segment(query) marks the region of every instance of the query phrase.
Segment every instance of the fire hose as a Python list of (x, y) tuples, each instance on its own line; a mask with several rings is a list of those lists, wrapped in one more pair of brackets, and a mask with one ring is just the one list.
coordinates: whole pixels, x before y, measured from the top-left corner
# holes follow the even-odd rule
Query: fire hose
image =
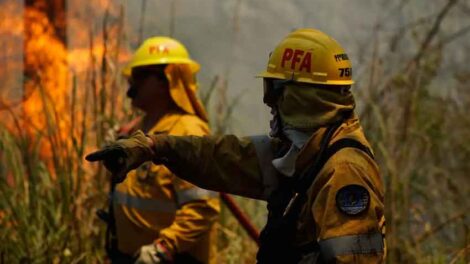
[(259, 246), (259, 232), (258, 230), (249, 219), (247, 215), (244, 213), (231, 196), (225, 193), (220, 193), (220, 196), (222, 200), (229, 209), (234, 216), (242, 226), (247, 233), (253, 241), (255, 241)]

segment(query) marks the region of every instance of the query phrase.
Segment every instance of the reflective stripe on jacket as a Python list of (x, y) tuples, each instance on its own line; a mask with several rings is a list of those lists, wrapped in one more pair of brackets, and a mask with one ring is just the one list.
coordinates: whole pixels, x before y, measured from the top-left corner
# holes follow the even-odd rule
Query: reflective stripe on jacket
[[(113, 199), (115, 211), (119, 251), (132, 255), (142, 246), (151, 243), (158, 238), (166, 241), (173, 253), (187, 252), (203, 263), (215, 263), (216, 248), (214, 224), (220, 211), (217, 193), (202, 189), (176, 177), (164, 165), (156, 165), (148, 162), (128, 174), (125, 181), (117, 186)], [(162, 133), (172, 135), (205, 135), (209, 132), (207, 124), (195, 116), (181, 113), (170, 113), (161, 118), (149, 133)]]

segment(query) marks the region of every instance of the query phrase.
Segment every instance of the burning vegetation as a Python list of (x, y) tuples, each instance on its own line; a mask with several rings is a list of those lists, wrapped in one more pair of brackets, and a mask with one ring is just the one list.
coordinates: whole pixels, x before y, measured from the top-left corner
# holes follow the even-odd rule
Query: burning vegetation
[[(125, 111), (115, 111), (117, 105), (122, 106), (122, 79), (120, 75), (120, 63), (128, 57), (128, 51), (121, 46), (123, 24), (122, 10), (118, 9), (110, 1), (100, 1), (88, 15), (99, 15), (105, 18), (100, 23), (92, 22), (83, 15), (68, 11), (68, 5), (80, 4), (64, 1), (43, 1), (4, 1), (0, 6), (8, 14), (19, 14), (0, 18), (0, 35), (5, 47), (2, 57), (5, 64), (0, 69), (0, 78), (2, 85), (0, 92), (1, 144), (0, 157), (2, 164), (0, 170), (2, 201), (0, 208), (0, 225), (4, 231), (1, 236), (8, 239), (9, 243), (2, 243), (0, 263), (22, 262), (47, 263), (63, 263), (73, 260), (102, 258), (101, 226), (90, 210), (93, 204), (104, 202), (106, 179), (101, 171), (97, 172), (82, 162), (82, 157), (86, 150), (103, 144), (107, 131), (116, 125), (118, 118), (122, 121), (127, 114), (125, 107), (120, 107)], [(81, 40), (72, 42), (67, 39), (72, 31)], [(68, 241), (71, 236), (79, 242), (71, 245)]]

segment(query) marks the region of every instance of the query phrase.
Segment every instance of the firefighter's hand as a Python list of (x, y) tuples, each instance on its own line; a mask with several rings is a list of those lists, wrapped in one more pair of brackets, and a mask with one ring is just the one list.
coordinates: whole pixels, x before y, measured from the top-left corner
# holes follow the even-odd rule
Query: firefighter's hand
[(112, 173), (114, 178), (119, 182), (123, 181), (126, 175), (130, 170), (135, 169), (143, 163), (147, 161), (152, 160), (153, 156), (152, 143), (151, 139), (146, 136), (141, 130), (134, 132), (128, 139), (121, 139), (114, 142), (100, 150), (87, 155), (86, 160), (91, 162), (98, 161), (102, 161), (107, 169)]
[(156, 242), (149, 245), (142, 246), (135, 256), (136, 260), (134, 264), (155, 264), (172, 263), (172, 259), (169, 255), (168, 252), (161, 243), (157, 242)]

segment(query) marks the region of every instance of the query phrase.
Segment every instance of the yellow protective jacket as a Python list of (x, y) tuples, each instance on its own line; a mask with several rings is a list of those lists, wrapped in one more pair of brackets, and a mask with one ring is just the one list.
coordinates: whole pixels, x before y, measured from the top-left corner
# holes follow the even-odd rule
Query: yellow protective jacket
[[(343, 148), (328, 160), (318, 174), (307, 193), (307, 200), (304, 204), (299, 218), (295, 238), (296, 244), (300, 246), (315, 240), (319, 243), (322, 255), (337, 263), (384, 263), (386, 251), (385, 243), (384, 192), (377, 164), (371, 157), (359, 149), (351, 148)], [(203, 188), (240, 195), (256, 199), (267, 200), (278, 185), (281, 176), (272, 165), (273, 157), (283, 143), (279, 140), (262, 137), (237, 138), (231, 135), (220, 137), (172, 137), (158, 135), (151, 136), (155, 144), (156, 157), (164, 157), (177, 166), (168, 165), (170, 169), (177, 171), (179, 176)], [(359, 215), (350, 215), (340, 210), (337, 195), (343, 187), (358, 185), (369, 194), (369, 205)], [(352, 138), (370, 148), (357, 118), (352, 116), (342, 124), (331, 137), (330, 145), (342, 138)], [(296, 172), (305, 168), (319, 150), (320, 142), (326, 128), (319, 128), (304, 145), (295, 161)]]
[[(216, 263), (216, 237), (214, 226), (220, 210), (217, 193), (202, 189), (176, 177), (164, 165), (157, 165), (147, 162), (134, 171), (129, 172), (124, 182), (118, 184), (113, 198), (118, 242), (118, 249), (123, 253), (132, 255), (142, 246), (151, 243), (157, 239), (165, 244), (172, 253), (188, 253), (202, 263)], [(160, 133), (172, 135), (195, 135), (202, 136), (209, 133), (208, 125), (197, 116), (174, 111), (162, 117), (148, 133)]]

